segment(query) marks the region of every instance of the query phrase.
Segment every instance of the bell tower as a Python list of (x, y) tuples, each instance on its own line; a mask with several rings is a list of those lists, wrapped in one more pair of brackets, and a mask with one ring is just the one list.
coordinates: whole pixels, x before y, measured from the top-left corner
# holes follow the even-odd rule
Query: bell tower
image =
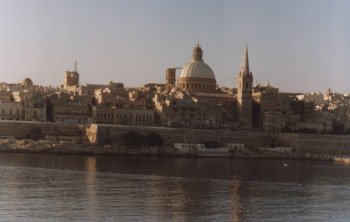
[(176, 78), (176, 69), (178, 68), (169, 68), (167, 69), (166, 70), (166, 80), (165, 85), (166, 91), (168, 91), (169, 92), (172, 88), (173, 87), (175, 86)]
[(71, 87), (76, 87), (76, 89), (79, 85), (79, 74), (77, 70), (77, 62), (75, 62), (74, 69), (74, 71), (66, 71), (64, 78), (64, 89), (69, 89)]
[(252, 97), (253, 77), (252, 72), (250, 72), (249, 66), (248, 49), (246, 45), (245, 49), (242, 67), (239, 73), (237, 80), (237, 96), (238, 108), (238, 112), (239, 118), (238, 116), (239, 126), (241, 128), (252, 128), (252, 104), (253, 102)]

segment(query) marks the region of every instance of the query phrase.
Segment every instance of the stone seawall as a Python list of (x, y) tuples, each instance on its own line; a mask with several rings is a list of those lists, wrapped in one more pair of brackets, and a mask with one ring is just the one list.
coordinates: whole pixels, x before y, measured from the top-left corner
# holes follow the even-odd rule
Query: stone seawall
[(108, 144), (115, 145), (120, 145), (124, 134), (130, 131), (133, 131), (147, 136), (151, 132), (160, 134), (163, 138), (166, 146), (173, 146), (173, 144), (177, 142), (190, 143), (203, 143), (209, 141), (217, 141), (219, 145), (225, 145), (228, 143), (242, 143), (249, 147), (270, 146), (271, 138), (265, 132), (249, 131), (212, 130), (200, 129), (166, 128), (164, 127), (143, 127), (133, 126), (111, 125), (101, 125), (97, 124), (83, 125), (43, 122), (15, 121), (0, 121), (0, 138), (32, 139), (37, 140), (41, 139), (51, 141), (73, 141), (81, 143), (86, 143), (100, 145)]
[(280, 145), (286, 146), (290, 146), (296, 149), (297, 152), (304, 153), (315, 153), (324, 154), (322, 153), (337, 154), (341, 153), (344, 154), (350, 154), (350, 135), (338, 135), (316, 134), (308, 134), (286, 133), (279, 133), (279, 141)]
[(187, 143), (204, 143), (210, 141), (217, 141), (219, 146), (223, 146), (229, 143), (243, 143), (247, 147), (255, 148), (260, 147), (270, 147), (274, 145), (294, 147), (297, 153), (324, 154), (350, 154), (350, 135), (303, 134), (289, 133), (281, 133), (277, 136), (272, 136), (266, 133), (257, 131), (241, 131), (219, 130), (195, 129), (172, 128), (158, 127), (145, 127), (112, 125), (96, 125), (98, 124), (84, 125), (53, 123), (14, 121), (0, 121), (0, 138), (32, 139), (37, 140), (41, 139), (49, 141), (73, 141), (82, 144), (89, 144), (97, 146), (108, 144), (115, 146), (122, 145), (123, 135), (131, 130), (146, 136), (151, 132), (158, 133), (163, 137), (166, 147), (173, 147), (173, 144), (178, 142)]
[(242, 143), (249, 147), (270, 146), (271, 139), (265, 132), (247, 131), (214, 130), (196, 129), (170, 128), (158, 127), (148, 127), (126, 126), (97, 125), (96, 125), (93, 124), (85, 130), (90, 142), (98, 144), (120, 144), (124, 134), (130, 131), (138, 132), (146, 136), (151, 132), (159, 133), (164, 139), (166, 146), (173, 146), (173, 144), (178, 142), (189, 143), (203, 143), (207, 141), (217, 141), (220, 146), (226, 145), (228, 143)]
[(15, 121), (0, 121), (0, 137), (5, 138), (9, 137), (13, 137), (19, 139), (46, 139), (56, 141), (77, 141), (82, 142), (86, 141), (85, 130), (84, 126), (80, 125), (70, 124), (43, 122), (16, 121)]

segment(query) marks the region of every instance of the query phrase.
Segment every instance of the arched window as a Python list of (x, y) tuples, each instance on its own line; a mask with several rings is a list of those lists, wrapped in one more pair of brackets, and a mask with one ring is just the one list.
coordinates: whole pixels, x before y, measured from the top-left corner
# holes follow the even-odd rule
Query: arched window
[(247, 81), (245, 85), (246, 90), (248, 90), (249, 85)]

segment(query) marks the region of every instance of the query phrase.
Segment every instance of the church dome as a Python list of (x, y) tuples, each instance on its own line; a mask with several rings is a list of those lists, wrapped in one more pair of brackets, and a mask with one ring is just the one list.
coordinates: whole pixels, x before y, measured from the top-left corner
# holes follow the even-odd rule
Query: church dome
[(213, 71), (203, 60), (203, 52), (198, 42), (196, 46), (193, 50), (192, 56), (192, 60), (184, 66), (177, 81), (177, 85), (182, 89), (192, 92), (214, 92), (216, 89), (216, 81), (215, 76)]
[(31, 79), (29, 78), (25, 78), (22, 82), (21, 86), (22, 85), (24, 87), (28, 88), (33, 86), (33, 83)]
[(199, 44), (199, 42), (196, 47), (193, 50), (193, 57), (191, 61), (184, 66), (181, 72), (180, 77), (181, 78), (198, 78), (215, 79), (215, 76), (213, 70), (203, 61), (202, 56), (203, 52)]
[(192, 59), (192, 61), (186, 64), (183, 68), (180, 75), (180, 79), (182, 77), (198, 78), (202, 78), (215, 79), (215, 77), (214, 73), (210, 67), (205, 63), (202, 61), (193, 61)]

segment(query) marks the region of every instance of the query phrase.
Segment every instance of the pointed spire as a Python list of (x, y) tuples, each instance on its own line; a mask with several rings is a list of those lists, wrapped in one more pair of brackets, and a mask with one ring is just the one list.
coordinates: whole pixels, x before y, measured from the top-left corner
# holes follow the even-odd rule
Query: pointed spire
[(246, 44), (244, 55), (243, 62), (243, 63), (241, 71), (244, 73), (245, 72), (247, 74), (249, 74), (249, 63), (248, 52), (248, 48)]
[(194, 49), (193, 48), (192, 59), (195, 61), (203, 61), (202, 54), (203, 56), (203, 52), (200, 46), (199, 41), (198, 41)]
[(77, 72), (77, 58), (75, 61), (74, 68), (74, 72)]

